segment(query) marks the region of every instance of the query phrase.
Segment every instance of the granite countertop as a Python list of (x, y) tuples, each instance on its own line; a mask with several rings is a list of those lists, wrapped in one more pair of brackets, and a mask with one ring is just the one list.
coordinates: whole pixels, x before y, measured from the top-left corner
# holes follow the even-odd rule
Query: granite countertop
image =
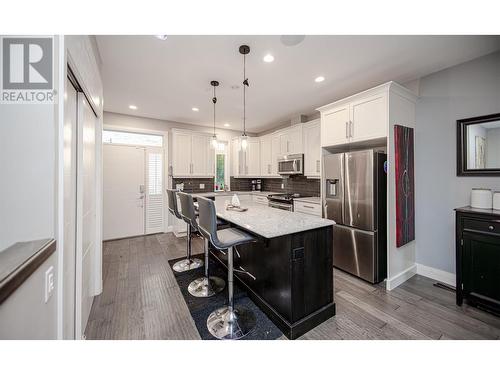
[(311, 203), (316, 204), (321, 204), (321, 198), (319, 197), (302, 197), (300, 198), (294, 198), (294, 201), (298, 201)]
[(241, 212), (230, 210), (226, 210), (224, 202), (219, 201), (215, 201), (215, 205), (218, 217), (257, 235), (266, 238), (272, 238), (295, 233), (331, 226), (336, 223), (334, 221), (296, 212), (292, 212), (269, 207), (258, 203), (250, 202), (245, 202), (241, 205), (249, 210)]
[(233, 196), (234, 194), (241, 195), (262, 195), (266, 196), (270, 194), (276, 194), (275, 192), (263, 191), (220, 191), (222, 192), (217, 192), (197, 193), (193, 193), (193, 196), (209, 197), (226, 196)]

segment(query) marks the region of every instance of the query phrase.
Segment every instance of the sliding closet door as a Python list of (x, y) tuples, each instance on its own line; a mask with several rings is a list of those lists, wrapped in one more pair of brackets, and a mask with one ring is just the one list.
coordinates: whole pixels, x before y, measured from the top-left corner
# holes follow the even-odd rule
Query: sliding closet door
[(84, 333), (93, 300), (95, 273), (97, 258), (96, 250), (99, 246), (96, 242), (96, 220), (97, 210), (96, 195), (97, 191), (96, 170), (96, 132), (97, 118), (86, 99), (83, 93), (78, 93), (78, 168), (77, 189), (78, 193), (77, 204), (77, 257), (76, 261), (77, 305), (76, 309), (77, 323), (77, 338), (81, 337)]
[(63, 132), (64, 136), (64, 214), (63, 261), (63, 339), (75, 339), (75, 284), (76, 240), (76, 193), (77, 157), (77, 104), (78, 96), (77, 91), (68, 78), (66, 78), (66, 88), (64, 108), (65, 115)]

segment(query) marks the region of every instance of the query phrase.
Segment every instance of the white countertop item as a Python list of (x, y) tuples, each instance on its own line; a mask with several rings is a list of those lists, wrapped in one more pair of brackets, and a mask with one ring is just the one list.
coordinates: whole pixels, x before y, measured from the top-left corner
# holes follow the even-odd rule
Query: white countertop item
[(471, 192), (471, 202), (470, 206), (474, 208), (487, 209), (491, 209), (492, 207), (492, 192), (490, 189), (478, 188), (473, 188)]

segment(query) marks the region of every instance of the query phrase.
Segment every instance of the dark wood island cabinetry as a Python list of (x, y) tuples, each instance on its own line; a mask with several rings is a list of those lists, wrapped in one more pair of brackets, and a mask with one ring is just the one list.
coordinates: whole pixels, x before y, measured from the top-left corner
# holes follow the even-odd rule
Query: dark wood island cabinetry
[(500, 315), (500, 211), (494, 210), (477, 209), (469, 207), (456, 208), (456, 303), (461, 306), (464, 300), (472, 305), (482, 307)]

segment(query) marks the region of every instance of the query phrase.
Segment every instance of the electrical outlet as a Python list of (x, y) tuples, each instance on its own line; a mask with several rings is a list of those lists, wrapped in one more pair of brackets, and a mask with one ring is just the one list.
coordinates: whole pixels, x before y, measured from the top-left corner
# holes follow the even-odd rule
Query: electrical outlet
[(205, 189), (205, 184), (199, 184), (199, 188), (201, 189)]
[(284, 184), (282, 182), (281, 187), (281, 189), (284, 189)]
[(51, 297), (53, 293), (55, 287), (54, 282), (54, 270), (52, 265), (45, 273), (45, 303), (47, 303)]

